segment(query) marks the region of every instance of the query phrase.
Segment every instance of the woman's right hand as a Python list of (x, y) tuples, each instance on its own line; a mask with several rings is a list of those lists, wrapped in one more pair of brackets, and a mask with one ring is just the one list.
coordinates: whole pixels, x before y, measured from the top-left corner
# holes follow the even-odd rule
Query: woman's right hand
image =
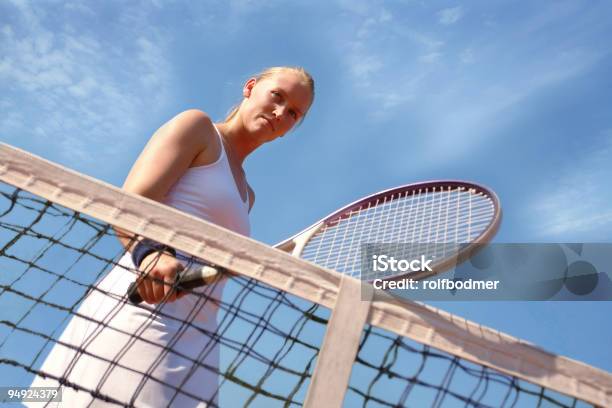
[(177, 274), (185, 268), (172, 254), (155, 252), (145, 257), (141, 263), (140, 268), (142, 275), (138, 280), (137, 285), (138, 292), (143, 300), (149, 304), (156, 304), (163, 301), (168, 302), (172, 302), (185, 296), (187, 292), (178, 292), (172, 288), (177, 276)]

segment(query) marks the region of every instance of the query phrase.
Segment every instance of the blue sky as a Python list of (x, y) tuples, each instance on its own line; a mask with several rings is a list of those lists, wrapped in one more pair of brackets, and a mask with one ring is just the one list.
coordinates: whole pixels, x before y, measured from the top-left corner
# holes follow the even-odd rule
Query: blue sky
[[(162, 123), (186, 108), (200, 108), (219, 121), (240, 96), (241, 85), (251, 74), (273, 65), (303, 65), (316, 77), (316, 101), (304, 123), (296, 131), (254, 153), (246, 162), (247, 177), (258, 195), (251, 221), (255, 238), (273, 245), (359, 196), (397, 185), (431, 179), (466, 179), (486, 184), (499, 194), (505, 213), (497, 242), (612, 242), (612, 191), (609, 187), (612, 176), (612, 47), (611, 4), (603, 1), (510, 2), (330, 1), (298, 2), (243, 0), (187, 2), (183, 1), (83, 2), (46, 0), (34, 4), (18, 1), (0, 2), (0, 140), (118, 186), (148, 138)], [(468, 303), (443, 304), (445, 309), (541, 345), (549, 349), (612, 371), (610, 302)]]

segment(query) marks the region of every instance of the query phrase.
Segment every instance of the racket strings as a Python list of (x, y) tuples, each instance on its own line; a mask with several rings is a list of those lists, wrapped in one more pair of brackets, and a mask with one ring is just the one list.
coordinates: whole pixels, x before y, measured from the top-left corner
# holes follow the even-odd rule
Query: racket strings
[[(448, 206), (456, 204), (459, 208), (456, 209), (458, 220), (462, 222), (467, 218), (471, 218), (476, 221), (478, 215), (489, 215), (494, 212), (494, 208), (489, 200), (481, 200), (475, 203), (470, 198), (469, 202), (462, 203), (462, 202), (457, 203), (457, 200), (449, 201), (444, 209), (441, 208), (443, 201), (439, 199), (436, 201), (440, 204), (440, 208), (435, 209), (436, 202), (432, 199), (430, 203), (423, 204), (423, 207), (417, 209), (412, 214), (412, 208), (399, 210), (395, 209), (382, 209), (390, 217), (392, 215), (401, 216), (401, 222), (394, 221), (392, 225), (387, 220), (384, 224), (389, 228), (399, 228), (404, 230), (403, 222), (414, 225), (421, 229), (425, 223), (433, 227), (432, 220), (437, 217), (438, 225), (441, 221), (440, 217), (446, 216), (445, 224), (450, 224), (453, 220), (448, 220)], [(352, 211), (346, 216), (332, 224), (327, 224), (327, 228), (334, 227), (345, 222), (351, 217), (358, 215), (364, 215), (359, 213), (364, 211), (360, 209), (358, 211)], [(412, 200), (399, 198), (394, 200), (394, 202), (402, 201), (406, 202)], [(413, 228), (408, 230), (408, 232), (417, 231)], [(426, 236), (433, 236), (429, 232)], [(417, 202), (417, 207), (421, 204)], [(367, 216), (372, 216), (368, 213)]]
[(350, 211), (327, 223), (312, 237), (302, 252), (302, 257), (324, 266), (356, 277), (360, 277), (361, 245), (365, 243), (394, 243), (414, 244), (407, 247), (413, 254), (425, 254), (434, 258), (442, 258), (450, 251), (455, 251), (458, 245), (450, 245), (470, 242), (482, 234), (490, 226), (495, 214), (495, 209), (492, 199), (487, 195), (472, 189), (444, 187), (436, 187), (429, 189), (409, 190), (378, 198)]
[[(445, 215), (444, 211), (435, 210), (435, 204), (429, 206), (426, 211), (421, 208), (412, 213), (409, 209), (407, 215), (402, 212), (392, 210), (386, 212), (390, 215), (393, 214), (401, 217), (399, 222), (395, 221), (394, 223), (385, 222), (386, 230), (390, 231), (398, 230), (405, 231), (406, 236), (402, 237), (407, 241), (413, 241), (427, 237), (432, 237), (435, 235), (432, 231), (433, 227), (434, 232), (438, 231), (441, 221), (441, 217)], [(444, 225), (453, 225), (457, 222), (464, 223), (465, 220), (475, 222), (484, 219), (488, 219), (493, 210), (488, 203), (480, 203), (477, 207), (465, 205), (458, 209), (459, 214), (456, 219), (444, 220)], [(423, 235), (422, 230), (424, 225), (428, 225), (430, 229), (427, 234)], [(403, 224), (412, 225), (412, 227), (408, 228)], [(380, 230), (385, 230), (383, 226)], [(466, 211), (470, 211), (469, 215)], [(447, 232), (444, 236), (448, 236)], [(428, 214), (427, 210), (430, 210)]]

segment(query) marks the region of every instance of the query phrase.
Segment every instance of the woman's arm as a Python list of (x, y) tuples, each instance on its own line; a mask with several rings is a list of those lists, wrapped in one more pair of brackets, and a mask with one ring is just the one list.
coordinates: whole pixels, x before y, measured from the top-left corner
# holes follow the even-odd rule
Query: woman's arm
[[(210, 148), (216, 134), (212, 120), (204, 113), (197, 110), (188, 110), (176, 116), (155, 132), (134, 164), (127, 177), (123, 186), (124, 190), (144, 196), (157, 201), (161, 201), (172, 187), (187, 170), (198, 155)], [(155, 278), (171, 284), (174, 280), (176, 273), (182, 269), (182, 265), (169, 253), (153, 253), (144, 258), (140, 266), (142, 270), (146, 269), (148, 277), (153, 279), (141, 279), (138, 288), (141, 297), (148, 303), (159, 303), (170, 291), (170, 287)], [(127, 250), (134, 249), (130, 246), (137, 242), (137, 238), (125, 231), (115, 228), (120, 241)], [(170, 294), (167, 300), (172, 301), (176, 299), (176, 294)]]
[[(210, 118), (203, 112), (196, 110), (189, 110), (179, 114), (166, 123), (155, 132), (132, 167), (123, 185), (124, 190), (158, 201), (161, 201), (170, 189), (187, 170), (198, 154), (206, 150), (215, 134), (214, 126)], [(116, 228), (120, 241), (129, 251), (132, 235)]]
[(153, 135), (136, 161), (129, 173), (123, 187), (127, 191), (136, 193), (158, 201), (162, 199), (173, 185), (186, 171), (197, 156), (209, 146), (210, 140), (216, 133), (211, 119), (203, 112), (196, 110), (189, 110), (178, 115), (165, 124)]

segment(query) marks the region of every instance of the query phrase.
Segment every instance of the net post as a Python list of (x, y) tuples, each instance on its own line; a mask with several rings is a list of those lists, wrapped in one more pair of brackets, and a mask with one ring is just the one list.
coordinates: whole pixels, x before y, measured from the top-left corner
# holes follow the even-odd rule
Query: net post
[(330, 318), (310, 385), (306, 397), (304, 407), (311, 408), (324, 406), (329, 408), (342, 406), (354, 361), (357, 354), (363, 328), (367, 321), (373, 296), (373, 288), (369, 285), (362, 287), (363, 282), (344, 274), (341, 280), (337, 299)]

